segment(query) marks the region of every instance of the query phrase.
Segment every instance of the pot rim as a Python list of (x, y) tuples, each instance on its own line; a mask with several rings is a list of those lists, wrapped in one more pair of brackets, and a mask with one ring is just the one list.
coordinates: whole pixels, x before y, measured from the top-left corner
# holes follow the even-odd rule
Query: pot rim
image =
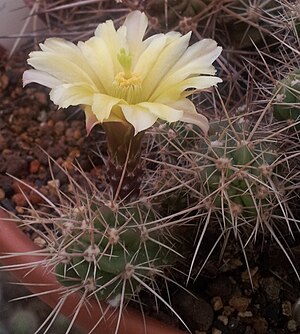
[[(55, 275), (51, 268), (45, 266), (45, 257), (39, 252), (40, 248), (31, 241), (17, 226), (13, 218), (9, 218), (8, 214), (0, 207), (0, 261), (5, 266), (21, 265), (16, 269), (10, 271), (14, 277), (26, 286), (29, 290), (52, 308), (58, 307), (61, 303), (60, 312), (71, 319), (76, 313), (75, 323), (82, 329), (89, 331), (94, 334), (105, 334), (114, 333), (118, 322), (118, 316), (114, 309), (108, 306), (107, 303), (90, 298), (87, 303), (82, 304), (82, 294), (74, 292), (70, 294), (62, 302), (62, 291), (66, 290), (58, 283)], [(126, 307), (121, 316), (120, 323), (117, 334), (182, 334), (187, 333), (183, 331), (165, 324), (158, 320), (145, 315), (130, 307)], [(34, 262), (34, 269), (31, 267)], [(45, 293), (51, 290), (51, 293)]]

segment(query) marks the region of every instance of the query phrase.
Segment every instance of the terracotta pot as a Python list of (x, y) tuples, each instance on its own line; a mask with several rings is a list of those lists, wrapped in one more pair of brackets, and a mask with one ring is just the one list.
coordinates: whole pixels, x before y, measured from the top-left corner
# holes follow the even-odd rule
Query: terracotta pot
[[(7, 214), (0, 208), (0, 258), (3, 265), (21, 265), (19, 269), (12, 270), (12, 274), (30, 290), (33, 294), (39, 294), (40, 299), (53, 308), (58, 304), (62, 296), (59, 292), (62, 288), (50, 268), (46, 268), (42, 263), (45, 258), (41, 255), (33, 255), (32, 252), (40, 250), (17, 226), (12, 220), (8, 220)], [(113, 313), (113, 309), (109, 308), (102, 321), (97, 324), (98, 320), (103, 314), (103, 310), (107, 310), (107, 304), (102, 301), (100, 305), (96, 300), (90, 298), (88, 304), (81, 307), (76, 318), (75, 323), (84, 330), (89, 331), (96, 325), (96, 327), (92, 333), (97, 334), (106, 334), (115, 333), (116, 326), (118, 317)], [(168, 326), (159, 321), (143, 315), (134, 309), (127, 307), (122, 314), (121, 321), (118, 333), (121, 334), (185, 334), (181, 330)], [(72, 293), (67, 297), (62, 306), (60, 312), (71, 319), (81, 300), (81, 295), (78, 293)], [(3, 258), (6, 254), (17, 254), (15, 256)], [(35, 268), (31, 266), (25, 267), (32, 262), (36, 263)], [(50, 290), (59, 291), (46, 294), (43, 293)]]

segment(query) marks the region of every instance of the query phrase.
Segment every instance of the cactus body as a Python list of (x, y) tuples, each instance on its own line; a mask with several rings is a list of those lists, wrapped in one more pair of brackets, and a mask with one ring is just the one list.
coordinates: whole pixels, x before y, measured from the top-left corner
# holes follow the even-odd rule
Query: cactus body
[(148, 228), (155, 219), (154, 213), (142, 205), (133, 207), (112, 209), (104, 205), (91, 205), (92, 215), (89, 220), (78, 214), (71, 227), (69, 225), (67, 231), (62, 228), (62, 234), (64, 246), (64, 250), (56, 267), (57, 278), (65, 287), (81, 286), (85, 289), (95, 293), (99, 299), (110, 301), (117, 299), (129, 299), (135, 295), (140, 284), (136, 277), (143, 281), (150, 280), (167, 265), (171, 257), (167, 249), (161, 245), (163, 238), (160, 232), (155, 231), (151, 232)]
[(277, 153), (273, 150), (273, 144), (266, 141), (259, 141), (254, 138), (250, 141), (247, 140), (247, 127), (243, 124), (235, 124), (231, 127), (226, 121), (212, 126), (212, 133), (207, 144), (203, 149), (206, 165), (201, 166), (200, 176), (203, 182), (204, 192), (206, 198), (205, 202), (206, 208), (220, 213), (226, 220), (230, 224), (237, 220), (248, 222), (271, 212), (274, 206), (274, 193), (270, 184), (270, 180), (274, 180), (273, 165), (278, 157)]
[(300, 120), (300, 70), (295, 70), (289, 74), (280, 82), (278, 84), (274, 91), (276, 93), (275, 100), (273, 107), (273, 112), (275, 118), (281, 121), (285, 120), (298, 121)]

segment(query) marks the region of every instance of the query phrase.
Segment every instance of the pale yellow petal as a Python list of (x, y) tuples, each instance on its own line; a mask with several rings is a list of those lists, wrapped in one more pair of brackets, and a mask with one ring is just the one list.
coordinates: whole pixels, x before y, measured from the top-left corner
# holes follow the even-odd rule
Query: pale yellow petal
[[(156, 36), (142, 53), (138, 59), (136, 64), (133, 70), (135, 72), (134, 73), (138, 74), (139, 78), (143, 81), (148, 74), (151, 70), (153, 66), (159, 59), (161, 53), (166, 44), (167, 38), (164, 34), (161, 34)], [(148, 89), (147, 88), (143, 82), (144, 91)]]
[(141, 52), (142, 48), (142, 43), (144, 36), (146, 30), (148, 25), (148, 21), (147, 16), (139, 11), (136, 10), (128, 14), (128, 15), (125, 20), (124, 25), (127, 29), (127, 32), (126, 37), (128, 45), (129, 51), (133, 58), (133, 63), (135, 63)]
[(30, 83), (37, 83), (50, 88), (54, 88), (56, 86), (61, 84), (61, 81), (57, 79), (49, 74), (45, 72), (32, 69), (28, 70), (26, 70), (23, 74), (23, 87)]
[(63, 84), (55, 87), (51, 90), (50, 95), (51, 100), (61, 108), (66, 108), (72, 105), (74, 106), (79, 105), (91, 105), (93, 102), (93, 96), (95, 92), (89, 85), (81, 83), (76, 84)]
[[(215, 40), (205, 39), (189, 47), (186, 51), (174, 66), (170, 70), (165, 76), (157, 87), (157, 91), (161, 92), (172, 84), (176, 84), (192, 76), (203, 74), (215, 74), (215, 70), (212, 64), (215, 59), (221, 54), (222, 48), (217, 46)], [(158, 93), (153, 93), (156, 95)]]
[(118, 61), (117, 56), (123, 47), (128, 52), (128, 46), (126, 40), (127, 27), (122, 26), (116, 31), (112, 20), (109, 20), (104, 23), (99, 24), (95, 32), (95, 36), (100, 37), (106, 44), (112, 59), (114, 65), (114, 69), (116, 73), (122, 70), (122, 68)]
[[(156, 90), (155, 94), (152, 95), (149, 99), (149, 101), (167, 103), (171, 102), (180, 98), (180, 96), (187, 96), (193, 94), (195, 90), (201, 90), (206, 89), (215, 85), (223, 81), (218, 77), (212, 76), (198, 76), (196, 77), (188, 78), (174, 85), (170, 83), (166, 88), (160, 87)], [(194, 90), (185, 91), (188, 89), (192, 89)]]
[(96, 117), (92, 110), (93, 109), (89, 106), (87, 106), (84, 108), (86, 119), (86, 128), (87, 134), (88, 136), (90, 132), (95, 125), (99, 123), (99, 122)]
[(184, 122), (193, 124), (199, 127), (203, 132), (205, 136), (207, 135), (209, 128), (209, 123), (207, 119), (204, 115), (196, 113), (186, 112), (184, 112), (180, 120)]
[(132, 124), (135, 130), (135, 135), (139, 132), (140, 132), (150, 127), (155, 123), (158, 118), (155, 114), (151, 113), (148, 108), (145, 108), (140, 105), (120, 105), (120, 106), (127, 121), (131, 124)]
[(196, 114), (197, 112), (194, 103), (187, 98), (182, 98), (178, 100), (174, 100), (167, 104), (169, 105), (169, 106), (175, 109), (182, 110), (183, 112), (187, 112)]
[[(94, 72), (89, 63), (84, 57), (80, 49), (73, 43), (63, 39), (59, 38), (47, 38), (44, 43), (40, 43), (40, 47), (43, 52), (39, 51), (34, 52), (30, 53), (30, 57), (41, 56), (45, 57), (49, 57), (49, 62), (53, 58), (55, 62), (60, 60), (64, 65), (66, 61), (73, 64), (74, 68), (77, 68), (76, 75), (78, 71), (78, 69), (81, 74), (81, 78), (85, 78), (84, 81), (88, 81), (91, 79), (96, 86), (98, 84), (98, 80), (94, 73)], [(71, 81), (67, 81), (65, 78), (64, 83), (71, 83)], [(35, 60), (31, 60), (31, 63), (28, 61), (31, 65), (35, 67), (32, 63)], [(63, 68), (63, 66), (59, 64), (56, 65), (60, 68)], [(52, 74), (50, 71), (43, 70)]]
[(105, 44), (104, 40), (98, 37), (91, 37), (88, 41), (79, 43), (78, 45), (82, 52), (86, 60), (86, 62), (90, 64), (97, 76), (101, 82), (104, 89), (107, 94), (111, 88), (114, 79), (115, 73), (113, 60), (106, 43)]
[(143, 83), (145, 100), (149, 98), (155, 90), (161, 81), (168, 72), (174, 65), (182, 55), (186, 49), (187, 49), (190, 37), (190, 33), (180, 37), (180, 33), (176, 35), (171, 35), (172, 39), (166, 43), (166, 46), (158, 56), (153, 67), (148, 67), (149, 71)]
[(190, 67), (193, 71), (195, 67), (196, 72), (197, 70), (197, 64), (201, 68), (210, 65), (217, 59), (223, 49), (217, 45), (216, 41), (209, 39), (204, 39), (190, 46), (175, 65), (170, 72), (175, 72), (178, 70), (182, 70), (182, 68)]
[(109, 119), (111, 112), (113, 107), (118, 104), (121, 100), (122, 99), (117, 98), (104, 94), (95, 94), (93, 99), (92, 110), (99, 122), (103, 122), (105, 119)]
[(52, 76), (65, 83), (69, 83), (84, 82), (91, 85), (95, 87), (99, 86), (95, 75), (91, 76), (89, 74), (84, 67), (70, 59), (65, 57), (63, 54), (55, 54), (39, 51), (34, 52), (30, 53), (30, 57), (27, 62), (36, 69), (40, 71), (49, 73)]
[(161, 119), (171, 122), (177, 121), (182, 117), (183, 113), (183, 111), (170, 107), (170, 106), (159, 103), (158, 103), (145, 102), (137, 104), (143, 108), (147, 109), (149, 113), (151, 113), (155, 115)]

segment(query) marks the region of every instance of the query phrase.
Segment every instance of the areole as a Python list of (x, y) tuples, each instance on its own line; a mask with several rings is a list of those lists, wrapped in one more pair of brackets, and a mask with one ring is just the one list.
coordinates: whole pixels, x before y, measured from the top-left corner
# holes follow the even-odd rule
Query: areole
[[(114, 334), (118, 321), (114, 308), (108, 308), (107, 303), (99, 302), (92, 298), (78, 310), (78, 306), (82, 300), (82, 296), (78, 293), (73, 293), (62, 299), (62, 288), (58, 282), (51, 268), (43, 265), (43, 256), (33, 254), (39, 252), (39, 247), (32, 242), (17, 226), (8, 216), (0, 207), (0, 257), (1, 263), (6, 266), (20, 267), (10, 272), (33, 293), (52, 308), (61, 303), (60, 312), (71, 319), (76, 314), (75, 324), (87, 332), (94, 330), (90, 333), (97, 334)], [(185, 332), (167, 325), (157, 320), (147, 316), (127, 306), (122, 313), (118, 334), (184, 334)], [(35, 268), (32, 270), (32, 263), (35, 263)], [(31, 266), (26, 266), (26, 264), (31, 264)], [(53, 291), (48, 293), (46, 291)]]

